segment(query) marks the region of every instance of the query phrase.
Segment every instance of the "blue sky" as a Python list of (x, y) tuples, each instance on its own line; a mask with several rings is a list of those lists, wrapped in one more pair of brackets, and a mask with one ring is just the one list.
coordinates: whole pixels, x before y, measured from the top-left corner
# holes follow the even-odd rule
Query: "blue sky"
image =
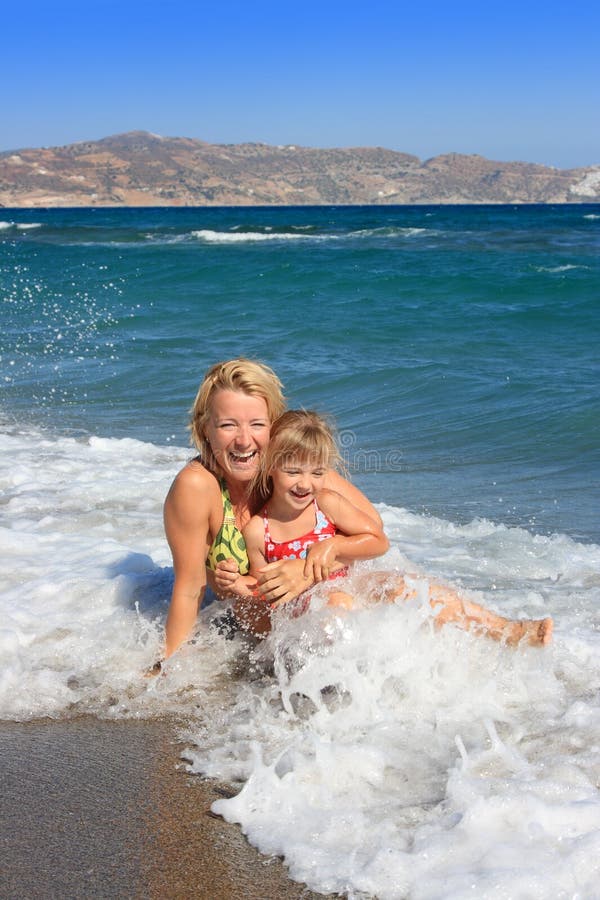
[(564, 167), (600, 164), (600, 4), (586, 0), (563, 3), (433, 0), (429, 2), (374, 0), (319, 0), (258, 0), (203, 2), (142, 0), (34, 0), (2, 4), (2, 79), (0, 98), (0, 150), (64, 144), (142, 128), (162, 135), (195, 137), (214, 143), (261, 142), (313, 146), (384, 146), (426, 158), (446, 152), (477, 153), (496, 160), (523, 160)]

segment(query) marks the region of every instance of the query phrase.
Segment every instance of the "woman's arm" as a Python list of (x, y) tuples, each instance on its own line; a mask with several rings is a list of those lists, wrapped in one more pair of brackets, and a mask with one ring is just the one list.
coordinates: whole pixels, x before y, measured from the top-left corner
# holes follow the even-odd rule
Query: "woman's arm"
[(330, 539), (316, 543), (309, 550), (306, 561), (305, 573), (313, 578), (316, 583), (327, 578), (341, 562), (349, 562), (359, 559), (373, 558), (384, 554), (389, 548), (389, 542), (382, 529), (376, 526), (373, 518), (355, 506), (340, 494), (330, 490), (321, 490), (317, 498), (318, 504), (327, 517), (336, 527), (340, 533)]
[(209, 547), (210, 519), (211, 503), (219, 502), (217, 484), (213, 476), (198, 465), (190, 464), (179, 473), (171, 487), (164, 504), (164, 521), (165, 531), (172, 554), (175, 580), (166, 625), (166, 640), (165, 657), (170, 656), (188, 639), (193, 629), (206, 584), (206, 572), (205, 565)]
[(377, 527), (381, 530), (383, 526), (382, 520), (379, 514), (373, 505), (365, 495), (354, 485), (334, 470), (329, 470), (326, 474), (323, 483), (324, 488), (335, 492), (339, 494), (352, 504), (356, 508), (364, 513), (374, 521)]

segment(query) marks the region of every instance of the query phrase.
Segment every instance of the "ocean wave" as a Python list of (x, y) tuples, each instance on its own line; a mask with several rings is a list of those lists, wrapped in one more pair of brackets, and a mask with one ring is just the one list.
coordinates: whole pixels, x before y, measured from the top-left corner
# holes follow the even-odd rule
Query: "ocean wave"
[[(189, 771), (245, 785), (238, 795), (212, 806), (227, 821), (241, 823), (246, 835), (263, 853), (284, 856), (291, 877), (321, 892), (360, 892), (387, 900), (402, 896), (460, 895), (465, 882), (480, 895), (492, 878), (505, 895), (545, 896), (538, 878), (551, 879), (567, 894), (593, 895), (598, 875), (597, 855), (588, 849), (600, 826), (596, 763), (600, 723), (593, 686), (600, 682), (598, 627), (600, 546), (580, 544), (565, 535), (542, 536), (479, 519), (463, 526), (389, 505), (379, 506), (392, 547), (384, 559), (357, 567), (363, 576), (376, 569), (414, 572), (415, 600), (399, 603), (368, 603), (357, 580), (347, 582), (359, 600), (355, 611), (330, 611), (316, 588), (310, 613), (296, 619), (279, 610), (272, 636), (252, 650), (239, 638), (225, 642), (210, 625), (214, 607), (201, 612), (194, 640), (164, 665), (164, 678), (143, 677), (160, 654), (172, 580), (171, 557), (163, 534), (161, 506), (171, 481), (191, 451), (133, 439), (57, 435), (6, 421), (0, 433), (0, 561), (4, 585), (0, 600), (0, 718), (11, 720), (91, 714), (110, 719), (181, 715), (187, 722), (184, 736)], [(553, 648), (508, 647), (453, 626), (437, 630), (425, 592), (429, 577), (458, 582), (466, 595), (512, 617), (553, 615), (556, 625)], [(503, 871), (497, 868), (497, 846), (503, 846)]]
[(394, 237), (409, 238), (419, 236), (423, 234), (432, 235), (439, 233), (435, 230), (426, 228), (418, 227), (381, 226), (373, 228), (361, 229), (350, 233), (349, 236), (356, 237)]
[[(22, 427), (5, 419), (0, 435), (0, 488), (4, 499), (0, 512), (0, 557), (4, 586), (0, 604), (4, 680), (0, 688), (0, 717), (20, 719), (43, 715), (66, 716), (73, 711), (105, 714), (108, 695), (120, 698), (110, 715), (152, 715), (186, 701), (177, 695), (185, 679), (210, 678), (202, 663), (191, 656), (153, 699), (141, 674), (159, 653), (172, 580), (171, 557), (163, 534), (161, 507), (172, 479), (191, 454), (189, 450), (137, 440), (87, 436), (67, 437)], [(491, 605), (514, 617), (556, 615), (561, 630), (585, 629), (596, 613), (600, 589), (600, 547), (578, 543), (564, 535), (546, 537), (480, 520), (461, 526), (386, 505), (380, 508), (393, 550), (377, 565), (390, 571), (409, 568), (425, 577), (452, 578), (478, 598), (484, 590)], [(214, 638), (200, 625), (199, 640), (210, 649)]]
[(335, 241), (377, 238), (411, 238), (426, 234), (431, 235), (435, 233), (430, 229), (414, 227), (380, 227), (354, 230), (345, 233), (337, 232), (316, 233), (315, 229), (311, 225), (303, 228), (294, 228), (288, 231), (273, 231), (269, 226), (260, 231), (240, 231), (235, 228), (227, 232), (215, 231), (207, 229), (191, 231), (193, 237), (208, 243), (236, 243), (270, 241)]
[[(285, 233), (289, 232), (294, 233), (300, 233), (300, 234), (317, 230), (315, 225), (308, 224), (303, 225), (289, 225), (285, 227), (279, 226), (275, 227), (270, 225), (263, 226), (263, 231), (266, 233)], [(232, 226), (231, 231), (233, 232), (241, 232), (249, 230), (246, 225), (239, 224)]]
[(38, 229), (43, 227), (43, 223), (19, 223), (11, 221), (0, 221), (0, 231), (4, 231), (8, 230), (15, 229), (19, 231), (26, 231)]
[(208, 243), (250, 243), (268, 241), (292, 241), (321, 240), (326, 236), (318, 235), (309, 235), (297, 232), (265, 232), (250, 231), (242, 232), (236, 231), (226, 232), (216, 231), (208, 229), (192, 230), (191, 235), (196, 239)]
[[(251, 677), (220, 711), (219, 721), (187, 729), (189, 771), (245, 784), (236, 796), (213, 803), (212, 811), (241, 826), (246, 836), (262, 853), (283, 856), (293, 878), (323, 892), (359, 892), (389, 900), (402, 896), (460, 895), (463, 883), (483, 889), (492, 874), (507, 896), (518, 894), (526, 880), (535, 887), (533, 872), (547, 872), (542, 861), (561, 848), (563, 822), (575, 822), (577, 800), (584, 801), (588, 815), (578, 834), (591, 837), (600, 824), (600, 812), (591, 752), (597, 741), (597, 705), (588, 692), (589, 678), (600, 676), (594, 630), (562, 631), (552, 651), (521, 647), (513, 649), (456, 628), (435, 629), (426, 597), (427, 577), (420, 576), (415, 601), (364, 607), (341, 617), (323, 608), (305, 620), (280, 616), (269, 639), (254, 651), (250, 662), (264, 678)], [(489, 540), (487, 564), (494, 569), (494, 551), (518, 564), (522, 535), (504, 531), (505, 545), (492, 523), (475, 523), (466, 530), (457, 529), (454, 538)], [(547, 606), (546, 574), (533, 574), (542, 558), (551, 566), (548, 538), (535, 545), (525, 538), (537, 561), (522, 574), (522, 600), (541, 615)], [(568, 881), (571, 890), (596, 884), (597, 862), (591, 862)], [(574, 572), (564, 576), (563, 593), (582, 599)], [(579, 797), (560, 800), (558, 792), (573, 778), (580, 789)], [(531, 819), (544, 824), (539, 843), (531, 845)], [(503, 874), (498, 876), (495, 849), (501, 843), (505, 852)], [(387, 562), (403, 569), (407, 559), (395, 549)], [(399, 526), (408, 524), (400, 510), (384, 510)], [(554, 545), (563, 564), (575, 548)], [(306, 853), (306, 846), (314, 847), (314, 833), (320, 836), (318, 853)], [(539, 859), (524, 863), (523, 845)], [(569, 615), (565, 596), (554, 607)], [(449, 523), (434, 523), (449, 539)], [(553, 827), (559, 803), (562, 826)], [(460, 865), (456, 867), (456, 843), (461, 847)], [(531, 896), (545, 896), (532, 886)], [(555, 571), (554, 591), (561, 580)], [(566, 734), (574, 741), (565, 747)]]
[[(417, 227), (399, 227), (387, 226), (344, 231), (322, 231), (315, 225), (306, 225), (279, 227), (265, 225), (257, 229), (248, 229), (243, 225), (234, 225), (230, 230), (198, 229), (180, 233), (170, 230), (112, 234), (103, 233), (103, 229), (95, 230), (92, 237), (89, 229), (70, 228), (48, 233), (45, 240), (55, 241), (64, 246), (128, 248), (138, 248), (150, 243), (157, 246), (181, 244), (191, 240), (211, 244), (236, 244), (269, 242), (352, 241), (368, 239), (411, 239), (426, 235), (431, 236), (437, 234), (435, 230)], [(0, 224), (0, 231), (16, 230), (24, 233), (44, 227), (41, 223), (18, 223), (3, 220)]]
[(535, 271), (542, 273), (559, 274), (561, 273), (578, 269), (586, 270), (590, 270), (590, 267), (585, 265), (567, 264), (561, 264), (563, 265), (551, 266), (537, 266), (533, 267)]

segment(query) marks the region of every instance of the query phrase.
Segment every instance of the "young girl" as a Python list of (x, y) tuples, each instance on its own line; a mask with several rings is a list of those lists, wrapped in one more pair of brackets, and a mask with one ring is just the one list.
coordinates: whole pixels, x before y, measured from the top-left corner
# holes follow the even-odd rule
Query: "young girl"
[[(268, 501), (261, 512), (251, 518), (243, 533), (246, 544), (251, 575), (256, 576), (267, 563), (285, 559), (306, 559), (305, 575), (310, 583), (336, 579), (349, 573), (347, 563), (356, 558), (365, 559), (382, 555), (389, 547), (389, 541), (373, 519), (335, 491), (323, 488), (324, 477), (329, 469), (338, 467), (341, 461), (333, 435), (325, 420), (313, 412), (291, 410), (285, 413), (274, 423), (264, 460), (253, 487)], [(246, 628), (257, 634), (266, 634), (271, 628), (270, 608), (257, 594), (251, 603), (246, 600), (236, 605), (236, 616)], [(328, 605), (350, 607), (353, 603), (352, 597), (341, 589), (332, 589), (328, 594)], [(307, 610), (310, 598), (304, 592), (295, 608), (296, 615)], [(344, 560), (338, 560), (339, 542), (335, 540), (338, 534), (353, 540), (344, 542)]]
[[(253, 516), (244, 531), (251, 575), (256, 576), (266, 563), (284, 559), (306, 559), (304, 573), (310, 584), (340, 577), (348, 573), (348, 564), (355, 558), (372, 558), (387, 552), (389, 541), (372, 519), (336, 492), (322, 489), (321, 485), (328, 468), (339, 466), (340, 458), (332, 432), (325, 420), (312, 411), (292, 410), (283, 414), (272, 426), (269, 443), (254, 485), (267, 500), (262, 512)], [(429, 598), (439, 624), (454, 622), (468, 629), (472, 624), (496, 639), (515, 644), (524, 638), (529, 644), (542, 645), (550, 642), (553, 624), (551, 619), (517, 621), (509, 620), (460, 597), (451, 588), (429, 581)], [(236, 618), (245, 629), (261, 636), (271, 631), (270, 606), (257, 594), (252, 598), (241, 598), (235, 605)], [(371, 572), (367, 577), (372, 589), (386, 587), (382, 598), (387, 601), (414, 596), (415, 592), (401, 575), (396, 577), (393, 587), (389, 587), (390, 577)], [(351, 607), (354, 601), (351, 595), (334, 587), (328, 594), (328, 605)], [(352, 538), (344, 541), (343, 559), (338, 558), (337, 534)], [(309, 598), (304, 593), (297, 611), (302, 613), (308, 608)]]

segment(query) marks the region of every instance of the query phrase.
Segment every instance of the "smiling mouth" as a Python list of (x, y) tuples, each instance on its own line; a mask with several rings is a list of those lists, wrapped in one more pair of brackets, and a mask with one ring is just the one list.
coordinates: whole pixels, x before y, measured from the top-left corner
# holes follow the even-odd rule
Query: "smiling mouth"
[(253, 450), (246, 453), (236, 453), (232, 451), (229, 452), (229, 457), (231, 461), (235, 464), (244, 464), (248, 463), (256, 457), (258, 452), (257, 450)]
[(295, 497), (301, 500), (311, 495), (310, 491), (303, 492), (301, 493), (297, 491), (293, 490), (289, 492)]

